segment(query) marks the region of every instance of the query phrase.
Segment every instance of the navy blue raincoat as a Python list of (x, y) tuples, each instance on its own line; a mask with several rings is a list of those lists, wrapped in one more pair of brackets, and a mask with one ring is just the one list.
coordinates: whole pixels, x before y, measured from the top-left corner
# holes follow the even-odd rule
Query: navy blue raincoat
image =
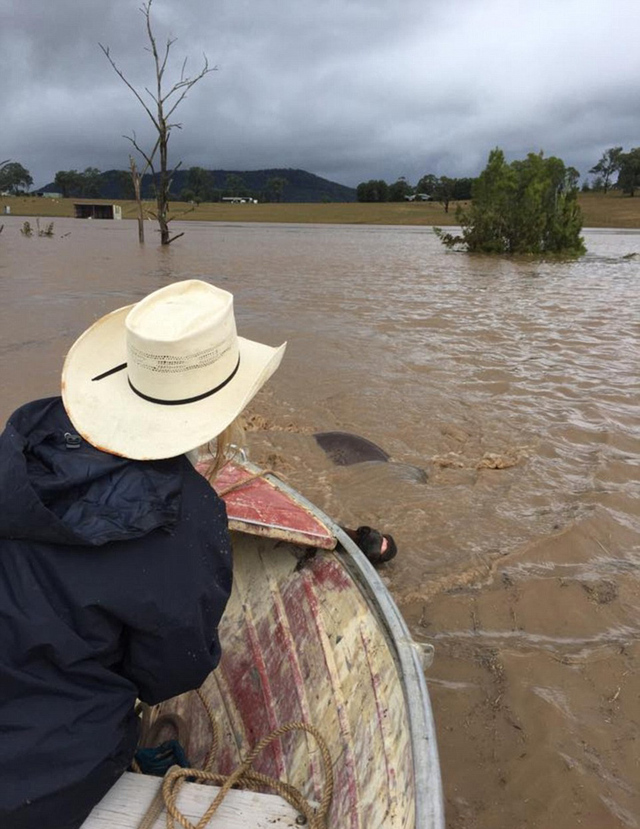
[(78, 445), (59, 397), (31, 402), (14, 413), (0, 439), (0, 828), (5, 829), (74, 829), (129, 765), (137, 742), (136, 697), (153, 704), (199, 686), (219, 661), (218, 625), (231, 589), (231, 553), (224, 504), (184, 457), (140, 463), (103, 453), (83, 441)]

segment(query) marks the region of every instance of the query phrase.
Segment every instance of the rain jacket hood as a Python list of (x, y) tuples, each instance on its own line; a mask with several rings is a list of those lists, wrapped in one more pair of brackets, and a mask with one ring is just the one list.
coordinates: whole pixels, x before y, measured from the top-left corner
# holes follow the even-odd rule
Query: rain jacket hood
[(99, 546), (111, 541), (138, 538), (155, 529), (174, 527), (180, 513), (182, 459), (171, 459), (153, 462), (135, 462), (99, 451), (76, 435), (59, 397), (35, 401), (20, 408), (10, 419), (0, 441), (0, 538), (27, 539), (57, 544)]
[(76, 436), (59, 397), (28, 403), (13, 414), (0, 438), (0, 745), (0, 828), (5, 829), (78, 829), (91, 809), (130, 764), (138, 738), (138, 720), (134, 713), (136, 698), (152, 704), (199, 687), (221, 658), (218, 626), (231, 590), (231, 551), (224, 503), (184, 456), (158, 461), (134, 461), (103, 453)]

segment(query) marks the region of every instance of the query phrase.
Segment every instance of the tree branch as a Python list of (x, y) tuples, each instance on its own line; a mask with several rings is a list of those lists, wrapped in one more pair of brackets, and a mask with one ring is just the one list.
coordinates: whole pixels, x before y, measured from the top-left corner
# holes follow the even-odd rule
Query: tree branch
[(209, 67), (205, 57), (205, 65), (199, 74), (192, 78), (181, 81), (174, 85), (162, 100), (163, 105), (173, 95), (182, 89), (183, 91), (167, 112), (165, 118), (168, 119), (186, 96), (191, 88), (206, 75), (213, 71), (217, 71), (217, 67)]
[[(152, 54), (155, 68), (155, 94), (147, 85), (142, 89), (154, 103), (155, 112), (125, 75), (112, 58), (109, 49), (100, 43), (100, 47), (116, 73), (136, 97), (153, 124), (158, 136), (151, 152), (145, 152), (137, 141), (135, 133), (131, 136), (125, 136), (145, 161), (146, 165), (142, 174), (149, 168), (154, 178), (157, 205), (157, 209), (154, 215), (160, 226), (162, 245), (168, 244), (184, 234), (181, 233), (169, 239), (168, 227), (168, 205), (173, 177), (180, 164), (170, 171), (168, 164), (168, 145), (172, 128), (181, 129), (181, 123), (170, 123), (170, 118), (192, 87), (206, 75), (218, 67), (209, 67), (208, 60), (204, 54), (204, 63), (199, 73), (191, 77), (186, 74), (187, 58), (183, 60), (178, 81), (172, 85), (167, 93), (163, 95), (163, 81), (172, 48), (177, 39), (169, 37), (160, 53), (151, 20), (151, 11), (153, 0), (145, 0), (139, 9), (145, 19), (145, 25), (149, 46), (144, 48)], [(153, 161), (159, 157), (159, 166), (157, 175)], [(169, 110), (165, 112), (165, 105)]]
[(99, 44), (100, 47), (112, 66), (114, 70), (136, 97), (145, 110), (152, 121), (156, 129), (160, 129), (156, 118), (150, 110), (134, 86), (130, 83), (111, 57), (109, 48)]
[(192, 212), (196, 209), (192, 206), (193, 207), (186, 208), (172, 215), (168, 222), (178, 219), (182, 216), (186, 215)]
[(130, 141), (134, 147), (140, 154), (146, 162), (145, 167), (145, 171), (150, 168), (154, 173), (153, 163), (153, 159), (157, 151), (159, 145), (160, 139), (157, 139), (152, 151), (149, 155), (143, 150), (137, 142), (135, 132), (133, 136), (123, 136), (125, 139)]

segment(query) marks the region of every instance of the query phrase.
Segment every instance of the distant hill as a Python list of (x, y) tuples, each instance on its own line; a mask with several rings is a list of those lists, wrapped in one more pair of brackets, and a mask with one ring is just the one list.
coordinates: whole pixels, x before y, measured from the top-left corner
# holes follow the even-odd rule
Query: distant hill
[[(356, 202), (356, 190), (320, 177), (300, 169), (275, 168), (269, 169), (246, 171), (214, 170), (208, 171), (211, 190), (211, 198), (206, 200), (218, 200), (224, 195), (249, 195), (262, 201), (279, 201), (291, 203)], [(110, 170), (100, 174), (100, 191), (92, 193), (94, 198), (114, 199), (131, 198), (128, 172), (117, 170)], [(182, 191), (188, 188), (189, 169), (179, 169), (174, 175), (171, 190), (174, 198), (179, 198)], [(142, 195), (144, 199), (153, 197), (153, 183), (151, 175), (144, 175), (142, 185)], [(285, 183), (279, 192), (268, 185), (275, 179), (283, 179)], [(57, 192), (59, 189), (53, 182), (41, 188), (36, 192)], [(228, 190), (229, 177), (234, 177), (235, 189), (233, 193)], [(78, 191), (70, 194), (80, 198), (83, 194)]]

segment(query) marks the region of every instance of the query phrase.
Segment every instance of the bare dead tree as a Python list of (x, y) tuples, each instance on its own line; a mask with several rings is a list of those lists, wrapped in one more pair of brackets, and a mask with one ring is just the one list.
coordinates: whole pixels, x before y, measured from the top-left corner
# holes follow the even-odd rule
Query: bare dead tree
[(143, 175), (147, 168), (146, 166), (141, 174), (137, 169), (135, 158), (131, 155), (129, 156), (130, 166), (130, 173), (132, 181), (137, 208), (138, 234), (140, 244), (144, 243), (144, 215), (141, 194), (141, 184)]
[[(150, 104), (126, 77), (111, 56), (109, 47), (99, 44), (115, 72), (133, 93), (151, 120), (157, 133), (157, 139), (151, 151), (145, 151), (138, 143), (135, 135), (126, 137), (145, 160), (147, 168), (151, 170), (155, 184), (157, 209), (153, 216), (158, 221), (162, 245), (167, 245), (184, 234), (171, 237), (169, 229), (169, 200), (172, 177), (180, 164), (170, 170), (168, 164), (168, 146), (171, 132), (174, 128), (181, 129), (183, 125), (171, 121), (172, 116), (191, 88), (210, 72), (215, 71), (216, 67), (210, 67), (205, 54), (202, 69), (194, 76), (186, 76), (186, 57), (182, 65), (179, 79), (166, 92), (164, 75), (172, 46), (176, 42), (176, 38), (168, 38), (162, 52), (158, 48), (156, 38), (153, 32), (151, 21), (151, 8), (153, 0), (148, 0), (139, 8), (145, 18), (147, 36), (150, 46), (145, 48), (153, 55), (155, 70), (155, 91), (145, 87), (145, 91), (154, 103)], [(159, 169), (155, 168), (159, 158)]]

